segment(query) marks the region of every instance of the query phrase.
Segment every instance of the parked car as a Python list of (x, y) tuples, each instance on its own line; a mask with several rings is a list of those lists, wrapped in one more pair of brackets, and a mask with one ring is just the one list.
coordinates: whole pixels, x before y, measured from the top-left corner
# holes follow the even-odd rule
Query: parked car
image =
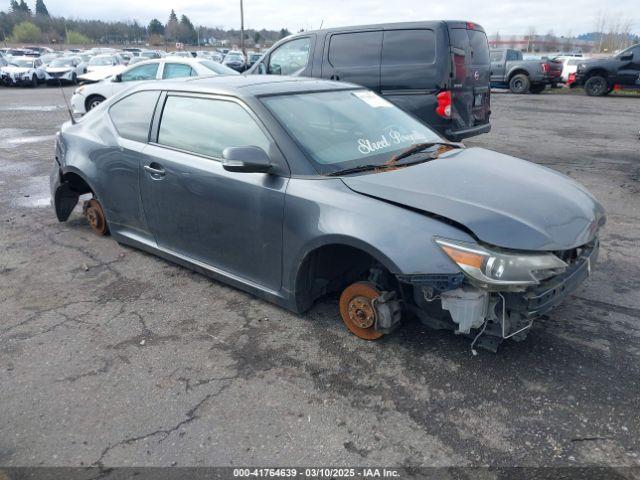
[(45, 69), (45, 78), (48, 84), (52, 84), (55, 85), (63, 83), (67, 83), (78, 84), (78, 77), (86, 72), (86, 66), (80, 57), (62, 57), (52, 61)]
[(479, 25), (467, 22), (425, 21), (338, 28), (304, 32), (283, 39), (266, 52), (261, 60), (248, 70), (249, 74), (291, 75), (313, 77), (356, 83), (375, 91), (394, 104), (415, 116), (447, 138), (456, 141), (490, 131), (490, 69), (488, 44), (485, 32)]
[(253, 53), (249, 53), (247, 61), (247, 68), (251, 67), (262, 57), (263, 53), (257, 52), (251, 52)]
[(568, 297), (593, 270), (598, 251), (598, 233), (606, 218), (602, 206), (576, 181), (545, 167), (480, 148), (467, 148), (446, 140), (384, 98), (355, 84), (286, 77), (222, 76), (185, 82), (145, 82), (117, 95), (74, 124), (67, 122), (58, 134), (51, 178), (51, 193), (58, 221), (67, 221), (81, 194), (93, 196), (83, 208), (93, 230), (102, 236), (109, 231), (116, 241), (153, 253), (226, 282), (301, 314), (320, 297), (338, 293), (341, 317), (349, 330), (363, 339), (377, 339), (400, 325), (404, 314), (413, 313), (429, 326), (451, 329), (475, 339), (474, 343), (493, 350), (505, 338), (523, 339), (535, 319)]
[(552, 83), (549, 63), (539, 59), (524, 60), (521, 51), (510, 49), (491, 49), (491, 85), (494, 87), (508, 87), (512, 93), (521, 94), (532, 93), (537, 94), (542, 92), (546, 87)]
[(552, 88), (557, 88), (562, 81), (561, 79), (562, 73), (563, 65), (562, 61), (548, 56), (540, 55), (526, 54), (522, 56), (525, 61), (533, 60), (541, 62), (546, 64), (546, 70), (548, 70), (549, 82)]
[(4, 85), (8, 84), (8, 74), (4, 74), (4, 67), (8, 66), (9, 64), (7, 60), (5, 58), (1, 52), (0, 54), (0, 85)]
[(587, 60), (578, 64), (574, 81), (570, 86), (584, 86), (585, 93), (590, 96), (599, 96), (606, 95), (615, 89), (628, 90), (640, 90), (640, 44), (636, 44), (610, 57), (604, 58)]
[(166, 57), (161, 59), (149, 60), (137, 63), (117, 74), (100, 82), (82, 86), (75, 91), (71, 99), (71, 105), (74, 114), (84, 114), (99, 105), (104, 101), (119, 92), (131, 86), (134, 82), (161, 79), (170, 79), (200, 76), (221, 75), (237, 75), (237, 72), (211, 60), (179, 57)]
[(244, 72), (247, 66), (244, 55), (240, 52), (236, 51), (229, 51), (224, 58), (222, 64), (238, 72)]
[(161, 58), (164, 56), (162, 52), (155, 50), (142, 50), (139, 54), (139, 56), (144, 58), (147, 59), (154, 59)]
[[(554, 59), (562, 62), (561, 81), (568, 85), (574, 81), (575, 81), (575, 74), (577, 70), (577, 65), (580, 63), (584, 63), (585, 59), (580, 57), (572, 56), (561, 56)], [(570, 75), (572, 79), (570, 82)]]
[(91, 58), (86, 67), (87, 72), (78, 78), (85, 82), (97, 82), (118, 74), (123, 71), (126, 67), (124, 60), (119, 54), (101, 54)]
[(7, 60), (9, 64), (2, 69), (5, 77), (5, 84), (10, 85), (27, 86), (36, 87), (41, 83), (45, 81), (45, 71), (41, 60), (36, 57), (12, 57)]

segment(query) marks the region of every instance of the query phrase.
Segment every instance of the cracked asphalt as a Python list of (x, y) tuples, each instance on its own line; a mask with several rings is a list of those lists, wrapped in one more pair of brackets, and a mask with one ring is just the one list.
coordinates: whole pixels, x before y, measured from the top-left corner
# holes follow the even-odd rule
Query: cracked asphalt
[(78, 208), (67, 223), (58, 223), (49, 204), (48, 177), (56, 128), (68, 118), (58, 89), (41, 87), (35, 90), (0, 88), (0, 466), (247, 466), (372, 466), (569, 466), (573, 465), (640, 466), (640, 130), (640, 98), (592, 98), (579, 95), (493, 95), (493, 132), (466, 142), (519, 156), (565, 173), (586, 185), (605, 205), (608, 215), (599, 262), (586, 284), (547, 318), (537, 322), (523, 343), (505, 342), (497, 354), (482, 351), (472, 356), (467, 339), (410, 323), (378, 342), (364, 342), (347, 333), (338, 316), (336, 298), (327, 298), (302, 317), (155, 257), (117, 244), (112, 238), (92, 235)]

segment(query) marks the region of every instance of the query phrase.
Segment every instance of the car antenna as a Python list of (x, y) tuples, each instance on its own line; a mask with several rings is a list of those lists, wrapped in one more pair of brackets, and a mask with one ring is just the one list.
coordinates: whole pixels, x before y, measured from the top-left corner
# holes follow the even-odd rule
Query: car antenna
[(61, 79), (58, 79), (59, 87), (62, 95), (65, 102), (66, 107), (72, 124), (76, 124), (76, 120), (74, 119), (73, 114), (66, 96), (63, 89)]

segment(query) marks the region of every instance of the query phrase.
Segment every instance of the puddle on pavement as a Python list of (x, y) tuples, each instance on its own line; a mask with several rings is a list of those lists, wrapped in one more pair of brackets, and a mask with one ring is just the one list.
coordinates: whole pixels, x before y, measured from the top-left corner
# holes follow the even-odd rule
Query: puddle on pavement
[(19, 147), (26, 144), (36, 143), (54, 140), (56, 135), (28, 135), (29, 130), (25, 129), (7, 128), (0, 128), (0, 148), (11, 149)]
[(55, 111), (64, 110), (67, 108), (62, 105), (55, 105), (41, 106), (37, 105), (29, 106), (21, 105), (12, 106), (0, 107), (0, 111), (24, 111), (35, 112), (39, 111), (44, 112), (50, 112)]

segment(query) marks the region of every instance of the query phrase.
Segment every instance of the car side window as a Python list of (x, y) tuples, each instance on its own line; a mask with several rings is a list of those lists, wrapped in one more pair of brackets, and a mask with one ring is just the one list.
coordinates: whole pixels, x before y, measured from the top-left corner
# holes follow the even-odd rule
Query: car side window
[(385, 31), (384, 35), (382, 55), (382, 65), (404, 65), (431, 64), (435, 59), (435, 36), (433, 30), (421, 29), (414, 30), (397, 30)]
[(178, 63), (165, 63), (162, 79), (180, 78), (192, 76), (195, 76), (193, 70), (189, 65)]
[(119, 135), (124, 138), (147, 143), (149, 134), (150, 124), (157, 101), (159, 95), (159, 91), (141, 91), (128, 96), (119, 101), (110, 107), (109, 111), (109, 115)]
[(328, 57), (329, 62), (332, 66), (337, 68), (344, 67), (368, 67), (380, 64), (380, 55), (382, 34), (378, 31), (360, 32), (333, 35), (330, 41)]
[(310, 43), (311, 39), (306, 37), (287, 42), (279, 47), (271, 53), (267, 70), (269, 74), (284, 75), (294, 75), (298, 73), (306, 67), (309, 59)]
[(268, 152), (271, 143), (253, 118), (241, 105), (232, 101), (204, 98), (169, 95), (166, 100), (161, 119), (158, 137), (158, 144), (179, 149), (206, 156), (220, 158), (224, 149), (228, 147), (239, 146), (257, 146)]
[(156, 77), (159, 64), (157, 63), (152, 63), (138, 66), (121, 74), (121, 81), (124, 82), (132, 81), (151, 80), (155, 79)]

